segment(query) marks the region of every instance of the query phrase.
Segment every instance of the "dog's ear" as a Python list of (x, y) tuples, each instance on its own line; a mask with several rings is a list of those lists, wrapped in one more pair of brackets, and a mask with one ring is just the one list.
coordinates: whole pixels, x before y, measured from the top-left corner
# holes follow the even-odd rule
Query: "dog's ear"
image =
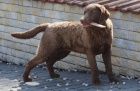
[(101, 13), (99, 23), (102, 24), (109, 18), (110, 14), (108, 10), (103, 6), (100, 7)]

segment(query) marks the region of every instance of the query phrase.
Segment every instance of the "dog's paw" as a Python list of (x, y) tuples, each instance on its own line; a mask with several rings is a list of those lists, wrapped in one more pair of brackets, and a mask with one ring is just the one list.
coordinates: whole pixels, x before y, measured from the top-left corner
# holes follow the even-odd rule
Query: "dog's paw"
[(29, 77), (25, 78), (23, 78), (24, 82), (31, 82), (33, 80)]
[(101, 83), (102, 82), (98, 79), (94, 79), (96, 80), (93, 80), (93, 85), (100, 85)]
[(61, 75), (55, 73), (51, 75), (51, 78), (59, 78), (60, 76)]
[(112, 79), (109, 79), (111, 83), (114, 82), (115, 84), (119, 83), (119, 80), (115, 78), (110, 78)]

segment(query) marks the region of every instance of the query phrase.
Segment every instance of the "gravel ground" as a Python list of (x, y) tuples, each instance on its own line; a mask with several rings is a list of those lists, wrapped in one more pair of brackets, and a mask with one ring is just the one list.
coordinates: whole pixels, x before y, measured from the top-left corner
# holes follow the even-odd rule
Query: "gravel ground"
[(48, 71), (45, 69), (40, 67), (32, 69), (31, 74), (30, 74), (33, 79), (33, 81), (24, 83), (22, 79), (22, 75), (24, 68), (23, 66), (16, 65), (8, 63), (4, 63), (0, 61), (0, 91), (37, 91), (140, 91), (140, 79), (135, 79), (130, 77), (120, 76), (116, 76), (119, 80), (120, 78), (120, 83), (118, 84), (109, 83), (108, 79), (106, 75), (107, 74), (100, 74), (100, 78), (102, 82), (102, 84), (97, 86), (98, 85), (92, 85), (91, 81), (91, 77), (90, 73), (77, 72), (67, 71), (60, 71), (59, 69), (58, 73), (59, 73), (61, 77), (53, 79), (49, 77)]

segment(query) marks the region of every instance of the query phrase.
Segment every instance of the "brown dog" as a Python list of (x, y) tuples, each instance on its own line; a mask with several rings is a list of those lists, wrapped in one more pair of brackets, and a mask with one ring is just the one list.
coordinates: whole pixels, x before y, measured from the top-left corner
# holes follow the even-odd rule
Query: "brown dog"
[(118, 80), (114, 78), (114, 76), (112, 72), (111, 57), (111, 50), (113, 35), (113, 28), (111, 20), (109, 18), (109, 13), (105, 8), (105, 7), (98, 4), (91, 4), (87, 6), (86, 6), (84, 11), (84, 15), (81, 20), (81, 24), (80, 22), (65, 22), (51, 23), (47, 23), (41, 24), (34, 28), (26, 32), (20, 33), (12, 33), (11, 35), (14, 37), (22, 39), (28, 39), (33, 37), (39, 33), (40, 32), (44, 31), (44, 33), (41, 39), (40, 45), (34, 58), (30, 61), (28, 63), (26, 66), (23, 76), (24, 82), (31, 81), (31, 78), (29, 78), (29, 74), (32, 69), (37, 65), (41, 63), (46, 62), (50, 75), (52, 78), (56, 78), (60, 76), (54, 72), (53, 68), (53, 64), (57, 61), (65, 57), (72, 51), (80, 53), (86, 54), (90, 67), (91, 71), (92, 79), (93, 84), (100, 84), (100, 83), (96, 61), (95, 56), (99, 54), (102, 54), (107, 74), (110, 81), (111, 82), (118, 82)]

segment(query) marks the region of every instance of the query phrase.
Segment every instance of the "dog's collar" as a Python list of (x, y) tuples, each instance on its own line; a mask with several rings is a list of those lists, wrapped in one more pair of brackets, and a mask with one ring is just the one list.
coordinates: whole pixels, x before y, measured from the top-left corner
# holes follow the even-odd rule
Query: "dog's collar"
[(89, 24), (100, 28), (106, 28), (106, 26), (104, 26), (104, 25), (93, 22)]
[(95, 26), (101, 28), (106, 28), (106, 26), (104, 26), (104, 25), (93, 22), (89, 24), (84, 26), (86, 28)]

